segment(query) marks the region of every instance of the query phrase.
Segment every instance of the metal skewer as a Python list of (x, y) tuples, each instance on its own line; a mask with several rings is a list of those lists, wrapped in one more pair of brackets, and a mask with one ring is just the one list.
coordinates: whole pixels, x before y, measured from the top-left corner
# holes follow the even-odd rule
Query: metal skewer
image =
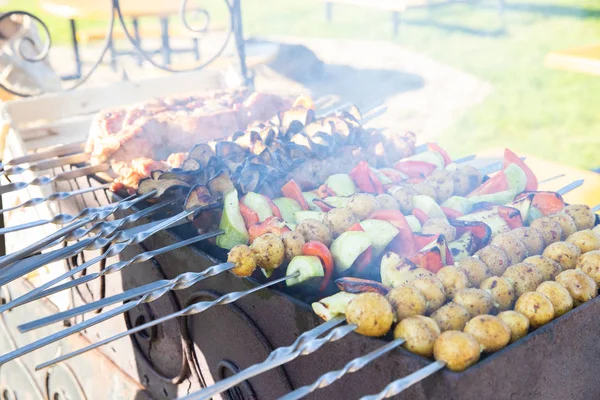
[[(38, 295), (38, 293), (47, 289), (63, 280), (63, 276), (71, 276), (108, 257), (111, 257), (120, 253), (128, 246), (132, 244), (136, 244), (141, 242), (160, 231), (168, 228), (177, 222), (198, 211), (199, 208), (184, 211), (170, 218), (166, 219), (159, 223), (154, 225), (146, 230), (139, 233), (123, 242), (111, 244), (109, 248), (102, 254), (70, 270), (62, 276), (53, 279), (35, 288), (29, 292), (1, 306), (0, 307), (0, 313), (4, 312), (10, 309), (26, 303), (30, 299)], [(112, 242), (110, 239), (103, 239), (98, 235), (89, 239), (92, 241), (97, 241), (104, 246)], [(118, 238), (121, 232), (114, 237)], [(67, 246), (65, 249), (69, 249)]]
[(296, 400), (304, 397), (318, 389), (320, 389), (330, 385), (349, 373), (353, 373), (361, 369), (371, 362), (383, 355), (396, 348), (405, 342), (403, 338), (399, 338), (363, 356), (354, 359), (346, 364), (343, 368), (336, 371), (331, 371), (322, 375), (312, 384), (299, 388), (278, 399), (281, 400)]
[(70, 180), (85, 176), (91, 175), (102, 172), (107, 172), (110, 168), (110, 166), (106, 164), (99, 164), (101, 165), (89, 166), (74, 170), (60, 173), (53, 176), (39, 176), (28, 182), (15, 182), (0, 186), (0, 195), (19, 190), (21, 190), (31, 185), (41, 186), (50, 184), (56, 181)]
[(445, 367), (445, 363), (441, 361), (437, 361), (403, 378), (397, 380), (389, 384), (378, 394), (369, 396), (362, 397), (361, 400), (379, 400), (391, 397), (396, 395), (441, 369)]
[(580, 186), (584, 183), (584, 179), (580, 179), (573, 182), (557, 190), (556, 193), (560, 194), (562, 196)]
[[(235, 292), (226, 294), (213, 301), (204, 301), (195, 303), (176, 312), (164, 316), (135, 327), (86, 347), (41, 364), (36, 367), (36, 370), (58, 363), (109, 343), (120, 338), (133, 334), (178, 317), (198, 314), (211, 308), (218, 305), (224, 305), (232, 303), (248, 295), (284, 281), (293, 277), (299, 276), (299, 271), (297, 273), (283, 277), (245, 291)], [(162, 295), (168, 292), (169, 288), (165, 288), (159, 290), (154, 293), (149, 293), (145, 295), (140, 299), (134, 302), (124, 304), (120, 308), (126, 306), (130, 309), (146, 302), (152, 301), (153, 297)], [(23, 354), (16, 354), (19, 350), (0, 357), (0, 365)], [(119, 310), (115, 315), (125, 312), (119, 308), (100, 315), (110, 314), (114, 311)], [(52, 338), (53, 334), (41, 340)], [(188, 273), (190, 277), (193, 274), (203, 274), (201, 273)], [(84, 323), (73, 326), (77, 327)]]
[(77, 142), (64, 145), (57, 146), (49, 150), (36, 153), (19, 157), (8, 161), (3, 164), (5, 166), (11, 165), (11, 166), (39, 161), (49, 159), (55, 157), (59, 157), (72, 154), (81, 152), (84, 150), (85, 144), (84, 142)]
[[(132, 264), (147, 261), (157, 256), (221, 234), (224, 231), (217, 231), (202, 235), (155, 250), (142, 253), (137, 255), (130, 260), (114, 263), (98, 272), (85, 275), (80, 278), (47, 289), (28, 301), (33, 301), (93, 280), (99, 277), (120, 271), (124, 268)], [(24, 332), (59, 321), (68, 319), (76, 315), (103, 308), (109, 305), (132, 299), (160, 287), (165, 287), (172, 284), (174, 280), (163, 280), (125, 291), (117, 295), (112, 296), (71, 309), (42, 318), (19, 326), (19, 331)], [(210, 277), (233, 268), (233, 264), (220, 264), (203, 271), (205, 278)], [(185, 277), (177, 277), (181, 279), (185, 279)]]
[(538, 182), (538, 184), (542, 184), (565, 176), (565, 174), (560, 174), (549, 178), (547, 178)]
[[(247, 368), (228, 378), (222, 380), (210, 386), (190, 395), (184, 397), (179, 400), (205, 399), (209, 399), (213, 396), (229, 389), (248, 379), (298, 358), (299, 356), (311, 354), (326, 344), (341, 339), (356, 329), (357, 325), (351, 324), (336, 328), (322, 338), (317, 338), (318, 335), (312, 335), (301, 341), (302, 335), (292, 346), (280, 348), (272, 352), (266, 360)], [(322, 325), (330, 324), (336, 325), (344, 321), (344, 317), (337, 317)], [(42, 366), (47, 366), (55, 362), (43, 363)], [(64, 356), (56, 359), (62, 361)]]
[(89, 153), (79, 153), (68, 156), (62, 157), (55, 159), (43, 160), (29, 165), (29, 167), (21, 167), (17, 166), (4, 170), (0, 172), (0, 176), (20, 174), (26, 171), (37, 171), (46, 170), (62, 166), (67, 165), (79, 164), (87, 161), (91, 158)]

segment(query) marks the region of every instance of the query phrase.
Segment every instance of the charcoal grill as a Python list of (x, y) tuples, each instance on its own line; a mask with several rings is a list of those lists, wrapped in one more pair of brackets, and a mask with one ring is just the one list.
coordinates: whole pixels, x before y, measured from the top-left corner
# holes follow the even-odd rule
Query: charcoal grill
[[(185, 395), (266, 359), (274, 349), (291, 344), (303, 333), (319, 325), (320, 321), (312, 311), (307, 300), (290, 296), (280, 286), (262, 290), (228, 305), (213, 308), (195, 316), (174, 320), (140, 332), (127, 339), (115, 342), (83, 357), (77, 357), (52, 368), (49, 373), (59, 375), (58, 383), (47, 384), (46, 393), (50, 398), (61, 389), (72, 398), (89, 398), (136, 397), (173, 398)], [(462, 373), (443, 371), (412, 387), (398, 397), (409, 399), (476, 399), (493, 397), (522, 399), (586, 399), (599, 397), (600, 385), (594, 383), (600, 350), (595, 348), (593, 332), (599, 329), (600, 322), (591, 317), (600, 305), (595, 299), (536, 331), (523, 340), (489, 357)], [(34, 366), (54, 357), (171, 313), (197, 301), (213, 300), (227, 293), (246, 290), (262, 283), (252, 279), (241, 279), (229, 274), (220, 274), (185, 290), (169, 292), (157, 301), (137, 307), (121, 317), (110, 320), (60, 342), (5, 365), (0, 368), (10, 377), (19, 372), (35, 381)], [(294, 389), (312, 383), (324, 372), (339, 369), (349, 361), (381, 347), (388, 340), (368, 338), (352, 333), (340, 340), (326, 345), (318, 351), (251, 379), (228, 392), (224, 397), (269, 399), (279, 397)], [(131, 265), (119, 274), (112, 274), (70, 291), (67, 299), (53, 298), (63, 309), (84, 304), (161, 279), (171, 279), (187, 271), (200, 272), (223, 261), (224, 254), (205, 242), (157, 256), (151, 261)], [(428, 365), (430, 361), (398, 349), (379, 358), (360, 371), (344, 377), (338, 382), (312, 394), (312, 398), (354, 398), (379, 392), (390, 382)], [(56, 325), (21, 336), (14, 333), (14, 327), (27, 320), (58, 311), (53, 303), (44, 301), (30, 304), (6, 314), (5, 331), (21, 345), (57, 330)], [(117, 258), (128, 260), (140, 253), (180, 242), (195, 233), (189, 226), (181, 226), (155, 234), (140, 244), (126, 248)], [(117, 199), (104, 189), (58, 203), (58, 212), (74, 214), (84, 207), (105, 205)], [(53, 191), (71, 190), (104, 184), (100, 176), (65, 182), (54, 182)], [(27, 280), (18, 280), (1, 289), (4, 302), (31, 289)], [(73, 268), (101, 253), (84, 251), (81, 255), (66, 260), (66, 268)], [(119, 384), (106, 384), (90, 371), (118, 376)], [(95, 265), (88, 273), (97, 271), (118, 260), (114, 258)], [(33, 396), (43, 396), (44, 388), (38, 377)], [(11, 391), (20, 387), (8, 379), (0, 384)], [(83, 320), (78, 316), (65, 325), (71, 325)], [(16, 315), (27, 315), (21, 320), (9, 320)], [(54, 172), (65, 172), (69, 167), (64, 166)], [(129, 213), (116, 213), (115, 218), (121, 218)], [(61, 262), (50, 269), (65, 268)], [(2, 348), (4, 354), (13, 348)], [(4, 346), (12, 340), (2, 340)], [(117, 393), (116, 387), (126, 388)], [(151, 221), (140, 219), (139, 224)]]

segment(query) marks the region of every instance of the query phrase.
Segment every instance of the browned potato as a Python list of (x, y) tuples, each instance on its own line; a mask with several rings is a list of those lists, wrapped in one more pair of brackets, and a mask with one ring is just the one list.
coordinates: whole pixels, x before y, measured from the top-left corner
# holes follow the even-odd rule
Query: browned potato
[(323, 223), (329, 228), (335, 237), (348, 230), (352, 226), (359, 222), (355, 215), (351, 212), (349, 208), (335, 208), (327, 212), (327, 214), (325, 215)]
[(533, 228), (529, 227), (520, 227), (511, 231), (511, 234), (522, 243), (523, 243), (528, 252), (529, 256), (541, 254), (544, 248), (544, 239), (540, 232)]
[(571, 243), (562, 241), (553, 243), (546, 248), (543, 253), (543, 256), (553, 260), (561, 265), (562, 269), (572, 269), (576, 267), (576, 263), (581, 254), (581, 250), (575, 245)]
[(412, 185), (412, 187), (417, 194), (424, 195), (431, 197), (432, 199), (436, 199), (437, 198), (437, 194), (435, 190), (429, 183), (424, 181), (424, 182), (417, 183)]
[(574, 233), (568, 237), (567, 236), (566, 242), (571, 243), (577, 246), (580, 250), (582, 254), (591, 251), (596, 250), (600, 250), (600, 236), (591, 230), (585, 229)]
[(524, 315), (516, 311), (508, 310), (509, 311), (504, 311), (498, 314), (498, 317), (508, 326), (511, 331), (511, 338), (510, 343), (512, 343), (523, 337), (527, 334), (529, 327), (529, 319)]
[(403, 345), (407, 350), (425, 357), (431, 357), (433, 353), (433, 346), (437, 336), (430, 328), (427, 323), (415, 317), (411, 317), (401, 320), (394, 329), (394, 338), (402, 338), (406, 341)]
[(565, 270), (556, 277), (556, 281), (565, 287), (569, 292), (574, 302), (574, 306), (578, 306), (596, 297), (598, 291), (598, 287), (595, 281), (585, 273), (577, 269), (572, 269), (570, 270)]
[(420, 290), (410, 284), (406, 284), (404, 285), (396, 286), (388, 293), (387, 298), (394, 310), (398, 321), (411, 316), (422, 315), (427, 311), (427, 300)]
[(513, 285), (516, 297), (520, 297), (524, 292), (534, 291), (537, 286), (543, 281), (543, 275), (538, 271), (536, 267), (531, 264), (524, 263), (520, 263), (510, 267), (504, 272), (503, 277), (509, 280)]
[(559, 223), (549, 217), (540, 217), (531, 222), (530, 227), (537, 230), (542, 236), (544, 241), (544, 246), (548, 246), (550, 244), (561, 240), (563, 236), (562, 228)]
[(406, 186), (394, 186), (388, 189), (388, 193), (394, 197), (398, 202), (400, 211), (406, 215), (411, 214), (414, 208), (413, 203), (413, 197), (418, 194), (412, 187)]
[(330, 247), (333, 241), (333, 234), (329, 228), (326, 225), (319, 221), (314, 219), (305, 219), (296, 226), (295, 231), (301, 234), (304, 238), (306, 242), (311, 241), (318, 241), (323, 243), (328, 247)]
[(489, 245), (484, 247), (475, 253), (475, 256), (480, 258), (487, 266), (491, 274), (499, 276), (502, 275), (508, 266), (510, 266), (510, 262), (509, 258), (506, 253), (503, 249), (497, 246)]
[(350, 197), (346, 207), (350, 212), (354, 214), (358, 220), (364, 220), (374, 211), (382, 208), (381, 205), (373, 195), (365, 193), (356, 193)]
[(556, 222), (561, 226), (562, 234), (562, 241), (567, 237), (573, 233), (577, 231), (577, 227), (572, 217), (562, 211), (557, 213), (550, 216), (550, 220), (551, 219)]
[(482, 282), (486, 279), (492, 276), (488, 269), (486, 264), (478, 258), (474, 257), (463, 257), (458, 263), (458, 269), (464, 272), (467, 276), (472, 287), (479, 287)]
[(282, 240), (278, 235), (271, 233), (265, 233), (254, 240), (250, 247), (256, 258), (256, 265), (266, 270), (270, 270), (275, 269), (283, 263), (285, 258), (285, 248)]
[(501, 311), (510, 309), (512, 307), (515, 297), (514, 289), (512, 283), (508, 279), (500, 277), (490, 277), (480, 284), (480, 289), (487, 291), (491, 294), (493, 300), (496, 305), (497, 310)]
[(592, 230), (595, 233), (599, 235), (600, 235), (600, 225), (595, 226)]
[(450, 172), (443, 169), (436, 169), (427, 177), (426, 182), (435, 190), (436, 194), (435, 198), (440, 205), (444, 201), (452, 196), (454, 192), (454, 180), (452, 175)]
[(456, 237), (456, 229), (452, 226), (449, 223), (446, 219), (442, 218), (431, 218), (422, 225), (421, 234), (443, 234), (447, 241), (449, 242), (453, 241)]
[(458, 164), (456, 169), (452, 174), (454, 182), (454, 194), (460, 196), (464, 196), (469, 193), (475, 188), (481, 184), (482, 178), (481, 172), (474, 167), (470, 165), (464, 164)]
[(457, 292), (463, 289), (470, 287), (470, 284), (468, 278), (464, 272), (453, 266), (445, 266), (438, 271), (436, 275), (437, 279), (443, 284), (448, 299), (452, 299)]
[(473, 318), (465, 325), (464, 332), (472, 335), (479, 343), (481, 345), (482, 351), (489, 353), (497, 351), (503, 348), (509, 343), (511, 336), (511, 330), (500, 318), (490, 315), (480, 315)]
[(418, 315), (410, 318), (416, 318), (420, 320), (425, 323), (434, 334), (435, 334), (436, 338), (441, 334), (441, 331), (438, 325), (435, 320), (429, 317)]
[(524, 260), (524, 263), (530, 264), (536, 267), (536, 268), (542, 275), (543, 281), (554, 280), (555, 276), (562, 272), (562, 267), (556, 262), (549, 258), (542, 256), (535, 256), (529, 257)]
[(515, 305), (515, 311), (516, 311), (526, 316), (529, 320), (531, 327), (536, 328), (542, 326), (551, 321), (554, 317), (554, 308), (551, 301), (544, 294), (537, 292), (527, 292), (519, 297)]
[(409, 283), (421, 291), (427, 301), (427, 312), (432, 313), (443, 305), (446, 299), (446, 295), (444, 287), (440, 281), (434, 276), (417, 278)]
[(257, 265), (257, 261), (255, 256), (252, 250), (246, 245), (237, 245), (230, 250), (228, 254), (228, 262), (234, 263), (235, 266), (232, 270), (233, 273), (239, 276), (243, 276), (244, 277), (252, 275)]
[(573, 204), (564, 207), (562, 212), (564, 212), (573, 218), (578, 231), (589, 229), (593, 228), (595, 223), (595, 213), (587, 205), (579, 204)]
[(377, 196), (376, 197), (377, 202), (378, 201), (381, 206), (382, 209), (391, 210), (399, 210), (400, 208), (400, 204), (392, 195), (388, 194), (381, 194)]
[(436, 360), (444, 362), (451, 371), (459, 372), (464, 370), (475, 363), (479, 360), (481, 351), (479, 342), (472, 336), (466, 333), (458, 331), (445, 331), (436, 340), (434, 344), (434, 356)]
[(370, 292), (360, 294), (350, 301), (346, 308), (345, 313), (348, 324), (357, 324), (356, 332), (363, 335), (377, 337), (385, 335), (391, 328), (394, 319), (394, 315), (392, 307), (385, 297), (377, 293)]
[(571, 296), (567, 289), (564, 286), (557, 282), (551, 281), (545, 281), (537, 287), (536, 291), (545, 295), (553, 303), (555, 317), (561, 316), (571, 310), (574, 304)]
[(591, 251), (584, 254), (580, 257), (577, 263), (576, 268), (582, 271), (592, 278), (598, 284), (600, 284), (600, 251), (596, 250), (595, 251)]
[(494, 306), (492, 295), (485, 290), (473, 288), (467, 288), (456, 293), (454, 297), (454, 302), (466, 308), (471, 316), (474, 317), (478, 315), (487, 314), (491, 312)]
[(302, 254), (302, 248), (306, 242), (303, 235), (296, 231), (285, 232), (282, 236), (282, 238), (285, 250), (285, 261), (289, 262), (296, 256)]
[(523, 243), (517, 239), (509, 233), (498, 234), (492, 239), (491, 244), (499, 247), (504, 250), (509, 260), (509, 264), (511, 265), (519, 263), (528, 256), (527, 250)]
[(467, 309), (459, 304), (451, 302), (443, 306), (433, 313), (431, 317), (437, 324), (442, 332), (452, 330), (462, 330), (471, 317)]

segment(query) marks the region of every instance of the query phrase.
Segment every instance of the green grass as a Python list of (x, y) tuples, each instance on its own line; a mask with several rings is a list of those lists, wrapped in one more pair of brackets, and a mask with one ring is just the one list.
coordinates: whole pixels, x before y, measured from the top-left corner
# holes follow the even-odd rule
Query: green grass
[[(510, 0), (506, 17), (507, 33), (503, 35), (481, 35), (467, 29), (451, 29), (439, 25), (452, 25), (463, 28), (493, 30), (500, 24), (492, 1), (479, 6), (455, 5), (433, 10), (432, 17), (438, 26), (429, 25), (427, 10), (410, 10), (404, 18), (399, 38), (393, 39), (390, 13), (345, 6), (334, 7), (334, 23), (328, 24), (325, 20), (323, 4), (318, 0), (242, 0), (245, 33), (249, 36), (286, 35), (391, 41), (470, 73), (492, 84), (493, 92), (485, 101), (472, 109), (443, 135), (440, 141), (455, 154), (463, 154), (487, 147), (502, 146), (575, 166), (590, 168), (600, 166), (600, 77), (546, 69), (543, 65), (544, 58), (549, 51), (600, 43), (600, 3), (596, 0)], [(40, 14), (48, 23), (56, 42), (65, 42), (69, 36), (66, 22)], [(10, 0), (12, 7), (35, 11), (36, 0)], [(217, 20), (225, 17), (224, 6), (212, 0), (213, 16)]]

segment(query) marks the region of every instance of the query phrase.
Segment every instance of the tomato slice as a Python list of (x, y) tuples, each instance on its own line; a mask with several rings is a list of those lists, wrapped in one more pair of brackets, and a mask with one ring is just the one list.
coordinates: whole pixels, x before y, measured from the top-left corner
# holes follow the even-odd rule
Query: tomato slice
[(504, 168), (506, 168), (509, 164), (514, 163), (525, 172), (527, 178), (526, 191), (536, 191), (538, 188), (538, 182), (537, 178), (531, 169), (526, 165), (524, 161), (519, 158), (516, 154), (509, 149), (505, 149), (504, 156)]

